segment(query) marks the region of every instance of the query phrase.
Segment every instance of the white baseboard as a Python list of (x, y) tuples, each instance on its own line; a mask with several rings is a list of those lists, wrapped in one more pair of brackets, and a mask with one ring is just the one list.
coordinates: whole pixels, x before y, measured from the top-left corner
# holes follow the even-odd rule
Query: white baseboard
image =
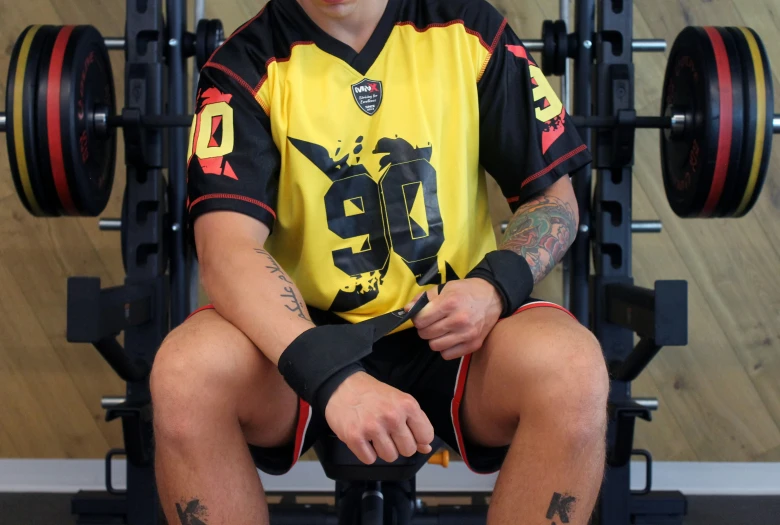
[[(780, 463), (707, 463), (685, 462), (655, 462), (653, 472), (653, 490), (678, 490), (688, 495), (780, 495)], [(98, 460), (66, 459), (62, 460), (12, 459), (0, 459), (0, 492), (74, 493), (80, 490), (104, 490), (104, 461)], [(467, 492), (472, 491), (491, 491), (496, 478), (495, 474), (484, 476), (471, 473), (462, 462), (453, 462), (447, 469), (429, 465), (423, 468), (417, 476), (417, 491)], [(318, 462), (299, 462), (289, 473), (282, 476), (261, 475), (265, 489), (270, 492), (331, 492), (335, 484), (326, 477)], [(113, 465), (113, 485), (119, 489), (125, 486), (125, 460), (114, 460)], [(632, 463), (632, 489), (641, 489), (644, 485), (644, 466), (642, 462)]]

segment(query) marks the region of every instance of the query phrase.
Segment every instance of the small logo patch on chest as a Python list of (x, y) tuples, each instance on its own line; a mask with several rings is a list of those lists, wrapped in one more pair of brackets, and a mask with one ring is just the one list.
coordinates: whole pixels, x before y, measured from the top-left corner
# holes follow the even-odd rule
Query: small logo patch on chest
[(351, 86), (353, 96), (357, 104), (363, 112), (370, 116), (374, 115), (377, 111), (382, 103), (383, 93), (382, 82), (368, 79), (363, 80)]

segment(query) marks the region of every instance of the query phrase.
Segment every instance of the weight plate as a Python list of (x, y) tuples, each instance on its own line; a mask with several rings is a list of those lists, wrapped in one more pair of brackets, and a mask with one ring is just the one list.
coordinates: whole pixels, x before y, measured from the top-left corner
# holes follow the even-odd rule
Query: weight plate
[(556, 75), (560, 76), (565, 74), (566, 63), (568, 58), (568, 36), (566, 22), (562, 20), (559, 20), (554, 23), (555, 38), (557, 43), (556, 47), (555, 66), (555, 71)]
[[(662, 171), (667, 198), (673, 211), (680, 217), (696, 217), (702, 214), (712, 189), (718, 160), (727, 167), (722, 158), (718, 159), (722, 123), (719, 72), (714, 51), (708, 35), (703, 28), (688, 27), (679, 34), (672, 48), (664, 80), (662, 96), (662, 114), (685, 113), (687, 123), (681, 136), (675, 136), (668, 130), (661, 131), (661, 149)], [(727, 129), (731, 131), (730, 121)]]
[(51, 167), (51, 154), (49, 144), (49, 124), (47, 118), (48, 99), (51, 92), (49, 80), (49, 73), (52, 55), (52, 51), (61, 27), (57, 26), (46, 26), (41, 28), (41, 32), (46, 34), (45, 43), (41, 46), (36, 83), (35, 131), (37, 142), (36, 155), (38, 159), (38, 175), (35, 181), (40, 188), (40, 203), (47, 216), (61, 216), (64, 211), (57, 190)]
[(41, 204), (40, 191), (37, 187), (38, 162), (34, 115), (36, 103), (37, 67), (41, 48), (46, 37), (45, 31), (41, 32), (42, 26), (29, 26), (22, 33), (16, 42), (12, 51), (7, 80), (6, 97), (7, 125), (7, 145), (12, 176), (17, 193), (24, 207), (34, 216), (46, 216), (46, 212)]
[(542, 33), (542, 37), (541, 68), (544, 75), (553, 75), (555, 67), (555, 57), (557, 52), (556, 48), (555, 25), (552, 20), (546, 20), (543, 22)]
[[(720, 40), (714, 47), (727, 55), (725, 60), (730, 70), (730, 86), (732, 102), (731, 122), (731, 145), (729, 157), (725, 157), (727, 162), (727, 172), (720, 191), (708, 216), (715, 217), (728, 217), (727, 211), (735, 200), (735, 196), (744, 178), (743, 150), (745, 135), (745, 113), (746, 109), (745, 98), (746, 91), (742, 60), (736, 42), (727, 28), (718, 28), (708, 28), (711, 39), (720, 36)], [(721, 93), (721, 98), (725, 94)]]
[[(67, 120), (62, 118), (63, 109), (62, 104), (68, 102), (62, 100), (63, 91), (72, 89), (72, 86), (64, 86), (62, 81), (69, 82), (62, 75), (63, 63), (68, 43), (76, 26), (63, 26), (59, 30), (52, 48), (47, 75), (47, 81), (41, 90), (46, 92), (43, 116), (49, 149), (49, 157), (52, 180), (64, 214), (74, 216), (79, 214), (73, 199), (71, 188), (72, 182), (68, 180), (65, 163), (65, 149), (69, 141), (63, 136), (69, 133)], [(63, 125), (66, 129), (63, 134)]]
[(215, 19), (211, 21), (212, 26), (212, 30), (210, 35), (209, 46), (209, 59), (213, 53), (214, 53), (224, 40), (224, 28), (222, 23), (220, 19)]
[[(92, 117), (96, 108), (104, 108), (110, 117), (115, 114), (115, 96), (112, 72), (104, 39), (93, 26), (65, 26), (59, 34), (53, 52), (49, 80), (54, 86), (50, 88), (52, 96), (48, 97), (49, 144), (52, 151), (52, 168), (59, 197), (67, 213), (73, 215), (96, 216), (104, 210), (109, 198), (113, 183), (116, 155), (116, 134), (112, 131), (102, 136), (96, 131)], [(60, 97), (54, 96), (56, 86)], [(55, 84), (59, 74), (59, 86)]]
[(746, 191), (750, 179), (756, 148), (756, 142), (758, 134), (758, 97), (756, 81), (756, 70), (747, 39), (739, 28), (730, 27), (725, 29), (729, 34), (737, 48), (738, 54), (733, 61), (738, 63), (741, 69), (742, 81), (742, 94), (744, 113), (742, 152), (738, 175), (729, 180), (729, 184), (718, 207), (718, 217), (733, 217)]
[(756, 146), (753, 152), (753, 160), (747, 185), (734, 216), (741, 217), (748, 213), (756, 203), (766, 178), (771, 154), (773, 134), (774, 101), (773, 78), (771, 67), (764, 45), (759, 36), (750, 28), (740, 28), (746, 39), (751, 50), (752, 62), (755, 68), (757, 117), (756, 122)]

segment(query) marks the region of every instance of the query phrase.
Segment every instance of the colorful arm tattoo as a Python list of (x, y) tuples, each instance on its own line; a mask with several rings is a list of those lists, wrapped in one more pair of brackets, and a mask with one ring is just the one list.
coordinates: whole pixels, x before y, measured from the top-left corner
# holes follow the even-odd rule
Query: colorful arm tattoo
[(576, 235), (577, 219), (570, 205), (566, 202), (556, 197), (548, 195), (540, 195), (523, 204), (516, 212), (509, 222), (499, 248), (513, 251), (525, 257), (532, 271), (535, 283), (539, 283), (563, 257), (573, 242)]

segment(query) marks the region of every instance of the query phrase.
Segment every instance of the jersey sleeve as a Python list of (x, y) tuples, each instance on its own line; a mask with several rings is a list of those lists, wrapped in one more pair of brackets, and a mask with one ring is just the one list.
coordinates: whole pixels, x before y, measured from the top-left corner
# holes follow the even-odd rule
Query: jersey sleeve
[(256, 218), (272, 229), (274, 221), (280, 168), (280, 156), (272, 138), (270, 120), (252, 93), (251, 89), (234, 74), (211, 67), (203, 68), (200, 78), (196, 111), (190, 134), (187, 184), (189, 217), (191, 225), (199, 216), (212, 211), (233, 211)]
[(520, 40), (507, 24), (499, 38), (478, 85), (480, 113), (480, 163), (496, 179), (513, 211), (535, 194), (550, 186), (561, 177), (589, 163), (591, 156), (558, 97)]

